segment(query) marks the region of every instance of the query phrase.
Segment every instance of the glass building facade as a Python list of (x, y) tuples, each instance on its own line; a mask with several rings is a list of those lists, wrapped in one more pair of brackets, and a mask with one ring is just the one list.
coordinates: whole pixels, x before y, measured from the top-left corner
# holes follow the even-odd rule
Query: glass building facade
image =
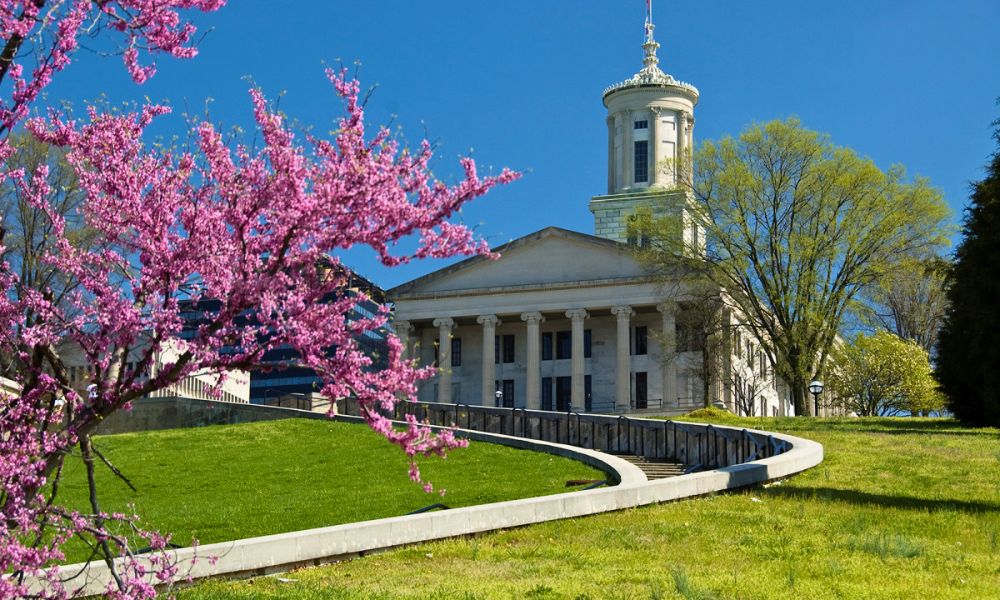
[[(311, 369), (293, 365), (300, 356), (291, 348), (286, 346), (273, 349), (265, 354), (262, 366), (250, 370), (250, 403), (289, 405), (280, 400), (321, 391), (322, 379)], [(346, 295), (360, 298), (348, 315), (350, 322), (375, 316), (384, 300), (384, 290), (359, 275), (351, 274), (349, 284), (342, 290), (328, 296), (327, 301), (333, 301)], [(384, 327), (378, 330), (364, 332), (354, 339), (359, 347), (372, 361), (370, 369), (377, 371), (386, 367), (388, 351), (387, 343), (388, 329)], [(203, 300), (196, 303), (189, 303), (182, 308), (182, 316), (185, 321), (185, 326), (179, 337), (190, 338), (194, 336), (198, 326), (208, 320), (207, 316), (220, 310), (222, 303), (217, 300)], [(245, 318), (248, 324), (253, 317), (249, 313)], [(327, 351), (332, 354), (337, 348), (332, 346)], [(362, 299), (361, 294), (367, 295), (368, 299)]]

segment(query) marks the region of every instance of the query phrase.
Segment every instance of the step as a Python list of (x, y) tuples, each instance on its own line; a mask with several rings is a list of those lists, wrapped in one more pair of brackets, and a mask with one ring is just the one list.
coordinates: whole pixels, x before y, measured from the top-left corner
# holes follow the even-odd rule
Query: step
[(683, 464), (665, 459), (653, 459), (641, 457), (634, 455), (616, 455), (641, 469), (648, 479), (652, 480), (683, 475), (685, 468)]

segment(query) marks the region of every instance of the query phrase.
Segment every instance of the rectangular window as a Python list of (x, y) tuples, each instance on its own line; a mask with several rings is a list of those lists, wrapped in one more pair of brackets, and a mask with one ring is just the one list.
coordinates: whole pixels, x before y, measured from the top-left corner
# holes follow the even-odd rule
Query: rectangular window
[(571, 341), (571, 331), (560, 331), (556, 333), (556, 359), (567, 359), (571, 358), (571, 350), (572, 346)]
[(702, 351), (705, 347), (706, 338), (703, 323), (703, 318), (698, 315), (688, 311), (681, 311), (678, 316), (675, 328), (675, 332), (678, 352), (687, 352)]
[(647, 372), (635, 372), (635, 405), (637, 409), (643, 409), (647, 408), (648, 398)]
[(556, 410), (562, 412), (568, 411), (571, 405), (571, 377), (565, 376), (567, 377), (556, 377)]
[(500, 335), (496, 335), (494, 341), (494, 354), (495, 352), (494, 363), (499, 364), (501, 359), (500, 348)]
[(454, 367), (461, 366), (462, 350), (461, 338), (451, 338), (451, 366)]
[(541, 334), (541, 360), (553, 360), (553, 332), (545, 332)]
[(515, 362), (515, 337), (513, 334), (503, 335), (503, 363), (511, 363)]
[(589, 359), (592, 355), (592, 333), (589, 329), (584, 331), (584, 357)]
[(648, 347), (648, 326), (635, 326), (634, 347), (634, 355), (646, 355)]
[(646, 120), (636, 120), (638, 121), (634, 121), (634, 129), (638, 130), (643, 129), (648, 129), (648, 121)]
[(551, 411), (553, 407), (553, 377), (543, 377), (541, 380), (541, 409), (545, 411)]
[(643, 183), (648, 182), (648, 140), (634, 141), (634, 183)]
[(511, 408), (515, 406), (514, 389), (514, 379), (505, 379), (503, 382), (503, 406), (506, 407)]

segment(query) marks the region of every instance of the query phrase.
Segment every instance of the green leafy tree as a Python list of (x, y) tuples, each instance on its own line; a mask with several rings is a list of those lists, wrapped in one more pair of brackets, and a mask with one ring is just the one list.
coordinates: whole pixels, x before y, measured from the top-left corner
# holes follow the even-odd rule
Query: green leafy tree
[(893, 270), (874, 282), (864, 292), (860, 310), (863, 319), (878, 329), (888, 331), (904, 339), (916, 342), (929, 354), (933, 354), (948, 305), (945, 284), (951, 263), (938, 256), (904, 258)]
[[(958, 247), (947, 293), (950, 304), (938, 342), (937, 374), (952, 411), (965, 424), (1000, 426), (1000, 149), (993, 156), (985, 178), (973, 186), (971, 201), (964, 219), (963, 238)], [(1000, 120), (994, 136), (1000, 144)]]
[[(668, 277), (696, 277), (712, 281), (768, 355), (768, 361), (789, 387), (797, 415), (813, 409), (806, 393), (809, 380), (821, 374), (844, 317), (862, 290), (887, 272), (899, 260), (942, 244), (948, 210), (939, 192), (921, 177), (908, 182), (903, 168), (897, 165), (885, 171), (848, 148), (834, 146), (826, 136), (803, 128), (796, 119), (751, 125), (737, 137), (703, 143), (679, 168), (685, 216), (677, 219), (677, 208), (654, 209), (639, 214), (634, 221), (641, 259), (654, 271)], [(678, 196), (664, 193), (665, 200)]]
[[(53, 250), (54, 232), (52, 220), (27, 197), (25, 189), (13, 178), (6, 178), (0, 184), (0, 230), (3, 248), (0, 257), (15, 269), (22, 286), (14, 287), (7, 293), (18, 296), (25, 290), (45, 290), (53, 302), (72, 313), (72, 308), (63, 301), (78, 286), (75, 280), (46, 261), (44, 256)], [(80, 209), (86, 196), (79, 185), (76, 173), (66, 160), (65, 151), (40, 141), (33, 136), (21, 133), (13, 135), (8, 140), (15, 153), (5, 162), (10, 170), (20, 170), (28, 174), (37, 173), (41, 167), (47, 170), (46, 181), (50, 190), (48, 208), (64, 220), (67, 239), (77, 248), (90, 248), (96, 241), (95, 229), (85, 226)], [(23, 367), (17, 354), (0, 352), (0, 375), (9, 376)]]
[(880, 331), (872, 335), (859, 335), (850, 343), (834, 351), (836, 368), (830, 369), (828, 379), (837, 403), (861, 416), (884, 416), (908, 413), (917, 414), (941, 410), (943, 406), (943, 398), (934, 379), (927, 352), (916, 342), (905, 340), (889, 332)]

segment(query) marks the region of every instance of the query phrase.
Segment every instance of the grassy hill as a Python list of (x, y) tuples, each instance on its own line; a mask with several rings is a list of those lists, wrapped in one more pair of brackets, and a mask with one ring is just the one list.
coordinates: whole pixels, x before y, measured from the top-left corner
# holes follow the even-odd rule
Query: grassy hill
[[(173, 543), (188, 545), (193, 538), (208, 543), (399, 515), (439, 502), (455, 507), (564, 492), (567, 479), (604, 479), (602, 472), (568, 459), (484, 443), (453, 451), (445, 460), (430, 458), (419, 460), (424, 477), (447, 494), (428, 494), (408, 479), (406, 457), (397, 449), (362, 425), (309, 420), (288, 420), (231, 426), (220, 426), (95, 437), (95, 446), (132, 481), (138, 490), (134, 492), (99, 462), (97, 467), (101, 508), (107, 512), (124, 511), (132, 503), (145, 528), (173, 533)], [(80, 460), (70, 458), (60, 490), (60, 503), (88, 511), (85, 474)], [(83, 548), (71, 548), (70, 560), (84, 560), (87, 554)]]
[(905, 419), (742, 419), (713, 417), (714, 422), (781, 431), (814, 439), (825, 445), (826, 461), (815, 469), (769, 486), (603, 515), (544, 524), (465, 539), (424, 544), (324, 568), (301, 570), (279, 578), (204, 583), (179, 595), (182, 600), (300, 598), (308, 600), (350, 598), (436, 598), (447, 599), (528, 598), (648, 598), (725, 599), (874, 598), (1000, 598), (1000, 431), (962, 429), (949, 420)]

